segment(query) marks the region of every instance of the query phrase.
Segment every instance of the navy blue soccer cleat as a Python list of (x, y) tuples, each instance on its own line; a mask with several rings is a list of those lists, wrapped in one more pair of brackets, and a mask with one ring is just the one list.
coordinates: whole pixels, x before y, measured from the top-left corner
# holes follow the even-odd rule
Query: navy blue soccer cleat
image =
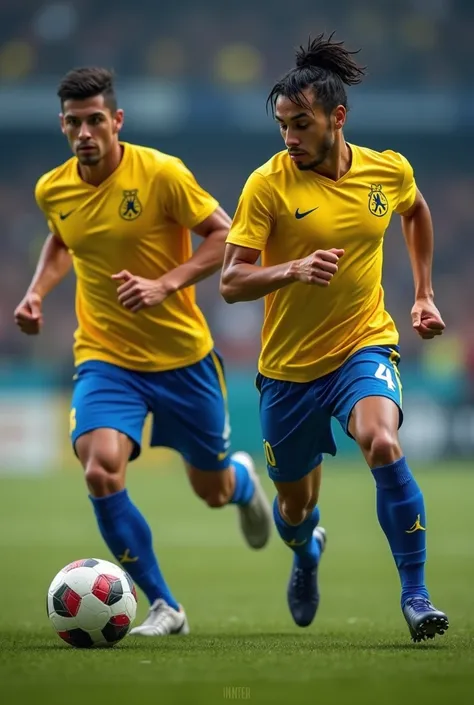
[(447, 615), (436, 609), (428, 599), (422, 596), (415, 596), (407, 599), (402, 608), (404, 616), (408, 624), (412, 640), (416, 642), (434, 638), (435, 634), (443, 635), (449, 626), (449, 621)]
[[(318, 564), (316, 567), (307, 569), (297, 567), (295, 555), (287, 593), (288, 604), (292, 616), (296, 624), (301, 627), (309, 626), (312, 622), (316, 614), (320, 599), (317, 578)], [(325, 548), (326, 542), (326, 531), (321, 527), (316, 527), (313, 533), (313, 535), (320, 545), (322, 554)]]

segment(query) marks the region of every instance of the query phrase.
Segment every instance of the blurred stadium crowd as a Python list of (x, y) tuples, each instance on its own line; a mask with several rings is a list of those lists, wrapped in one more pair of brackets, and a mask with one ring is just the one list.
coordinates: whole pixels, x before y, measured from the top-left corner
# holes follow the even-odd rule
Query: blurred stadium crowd
[[(114, 68), (120, 77), (153, 79), (209, 89), (249, 86), (261, 87), (262, 111), (266, 90), (276, 77), (292, 65), (293, 47), (320, 31), (335, 29), (351, 48), (362, 47), (361, 62), (369, 66), (369, 89), (447, 91), (450, 96), (473, 88), (474, 32), (474, 4), (469, 0), (398, 0), (396, 7), (388, 0), (339, 0), (338, 4), (302, 0), (293, 8), (282, 2), (235, 0), (195, 3), (185, 0), (160, 10), (150, 1), (99, 3), (89, 0), (43, 3), (33, 0), (0, 0), (0, 85), (27, 87), (48, 77), (56, 82), (67, 69), (80, 64), (99, 64)], [(430, 367), (447, 376), (461, 369), (474, 378), (474, 318), (472, 314), (474, 258), (472, 199), (474, 180), (464, 132), (424, 133), (423, 125), (430, 122), (430, 114), (421, 114), (418, 134), (379, 135), (374, 143), (370, 134), (349, 134), (348, 138), (378, 149), (393, 148), (403, 152), (415, 166), (417, 180), (432, 209), (436, 235), (435, 281), (437, 301), (449, 327), (445, 340), (434, 348), (423, 347), (411, 330), (409, 313), (412, 301), (411, 271), (396, 218), (386, 238), (385, 285), (389, 309), (401, 330), (403, 359)], [(31, 276), (47, 228), (34, 202), (33, 187), (39, 176), (69, 156), (52, 118), (51, 133), (36, 133), (34, 108), (29, 132), (16, 133), (14, 127), (0, 128), (0, 210), (2, 217), (0, 272), (0, 356), (1, 360), (44, 361), (69, 370), (71, 363), (71, 339), (75, 323), (73, 309), (73, 279), (68, 280), (47, 306), (47, 335), (33, 342), (15, 331), (11, 315)], [(244, 134), (223, 124), (218, 114), (215, 133), (212, 127), (203, 138), (192, 126), (170, 139), (159, 134), (124, 134), (125, 138), (176, 153), (189, 164), (199, 179), (232, 214), (242, 185), (251, 170), (281, 148), (277, 134)], [(261, 303), (227, 307), (218, 295), (216, 278), (199, 286), (200, 303), (208, 315), (217, 343), (231, 365), (254, 365), (259, 344)]]
[(145, 75), (174, 80), (226, 83), (252, 83), (269, 81), (287, 68), (292, 47), (302, 42), (309, 32), (335, 29), (354, 49), (363, 46), (365, 62), (374, 69), (381, 80), (395, 85), (460, 86), (471, 73), (474, 26), (474, 4), (468, 0), (360, 0), (340, 0), (336, 3), (301, 0), (293, 7), (280, 0), (236, 0), (196, 2), (185, 0), (159, 8), (152, 0), (101, 2), (79, 0), (40, 2), (36, 0), (0, 0), (2, 23), (0, 30), (0, 81), (19, 81), (32, 75), (57, 74), (58, 67), (86, 64), (112, 65), (122, 75)]

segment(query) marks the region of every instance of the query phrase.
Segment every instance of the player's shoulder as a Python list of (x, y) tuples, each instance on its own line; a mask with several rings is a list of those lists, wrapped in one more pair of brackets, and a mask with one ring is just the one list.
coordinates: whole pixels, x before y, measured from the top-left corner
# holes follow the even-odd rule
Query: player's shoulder
[(373, 167), (398, 173), (403, 173), (409, 163), (407, 159), (400, 153), (390, 149), (379, 151), (367, 147), (351, 144), (351, 148), (357, 151), (358, 161), (362, 167)]
[(271, 182), (277, 181), (279, 177), (286, 172), (291, 165), (288, 156), (287, 150), (282, 150), (274, 155), (262, 165), (256, 169), (253, 173)]
[(162, 172), (167, 173), (186, 168), (181, 159), (175, 156), (151, 147), (128, 143), (124, 143), (126, 149), (130, 150), (132, 157), (141, 163), (144, 169), (148, 172), (153, 171), (157, 173)]
[(266, 192), (270, 195), (274, 189), (278, 191), (283, 180), (282, 178), (287, 171), (290, 165), (288, 155), (286, 150), (285, 150), (274, 155), (266, 162), (254, 170), (250, 175), (247, 180), (245, 189), (247, 193)]
[(38, 202), (44, 202), (51, 191), (55, 189), (60, 188), (71, 179), (71, 176), (76, 168), (77, 164), (77, 159), (74, 157), (71, 158), (40, 176), (35, 185), (35, 197)]

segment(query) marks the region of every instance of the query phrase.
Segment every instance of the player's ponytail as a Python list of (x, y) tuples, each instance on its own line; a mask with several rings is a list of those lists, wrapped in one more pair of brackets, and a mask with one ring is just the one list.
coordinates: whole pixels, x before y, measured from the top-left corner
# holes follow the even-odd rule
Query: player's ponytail
[(309, 39), (307, 49), (301, 46), (296, 53), (296, 69), (321, 69), (339, 76), (342, 82), (347, 85), (353, 85), (361, 82), (364, 73), (364, 69), (358, 66), (352, 57), (356, 52), (351, 52), (346, 49), (343, 42), (332, 42), (333, 32), (326, 41), (323, 33), (313, 40)]
[(326, 40), (323, 33), (314, 39), (309, 39), (307, 47), (300, 46), (296, 53), (296, 66), (275, 84), (267, 100), (267, 105), (274, 111), (276, 100), (280, 94), (305, 108), (309, 107), (308, 102), (302, 94), (306, 88), (312, 87), (317, 101), (329, 115), (337, 105), (344, 105), (347, 109), (347, 98), (345, 87), (360, 83), (365, 73), (365, 68), (358, 65), (352, 56), (359, 52), (352, 52), (346, 49), (343, 42), (332, 42), (333, 32)]

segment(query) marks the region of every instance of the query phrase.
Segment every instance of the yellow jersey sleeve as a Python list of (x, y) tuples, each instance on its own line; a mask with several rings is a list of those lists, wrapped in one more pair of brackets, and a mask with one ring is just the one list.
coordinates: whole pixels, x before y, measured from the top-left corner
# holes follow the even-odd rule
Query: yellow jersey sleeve
[(270, 185), (265, 177), (257, 172), (253, 172), (246, 183), (239, 200), (231, 229), (226, 242), (239, 246), (255, 249), (260, 251), (264, 250), (275, 220), (273, 197)]
[(163, 185), (165, 197), (164, 208), (168, 215), (178, 224), (190, 230), (200, 224), (216, 210), (219, 205), (218, 201), (214, 198), (200, 186), (192, 173), (180, 159), (172, 158), (166, 165), (163, 171), (164, 181)]
[(398, 202), (395, 211), (399, 214), (406, 212), (413, 204), (416, 198), (417, 188), (414, 176), (413, 168), (406, 158), (402, 154), (397, 154), (401, 162), (401, 183)]
[(49, 215), (46, 204), (45, 193), (45, 175), (38, 180), (35, 189), (35, 199), (38, 206), (44, 215), (50, 232), (57, 235), (56, 229)]

